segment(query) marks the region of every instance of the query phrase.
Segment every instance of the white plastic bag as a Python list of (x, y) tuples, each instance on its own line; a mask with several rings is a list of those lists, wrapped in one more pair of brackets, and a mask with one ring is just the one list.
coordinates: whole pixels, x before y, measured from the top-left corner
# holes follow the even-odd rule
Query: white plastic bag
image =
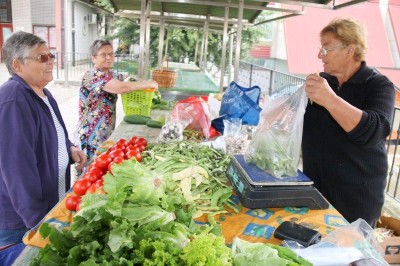
[(295, 241), (283, 241), (282, 245), (290, 248), (298, 254), (311, 262), (316, 266), (347, 266), (352, 262), (362, 259), (373, 259), (376, 264), (384, 266), (388, 266), (388, 265), (383, 258), (384, 253), (382, 248), (374, 235), (374, 231), (366, 221), (362, 219), (359, 219), (350, 224), (339, 228), (331, 232), (326, 236), (317, 244), (304, 248)]

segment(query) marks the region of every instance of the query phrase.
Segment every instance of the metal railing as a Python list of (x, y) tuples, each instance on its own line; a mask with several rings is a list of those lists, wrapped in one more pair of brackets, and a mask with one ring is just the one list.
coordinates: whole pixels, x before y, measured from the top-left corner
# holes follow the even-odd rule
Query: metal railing
[[(64, 65), (65, 57), (62, 53), (58, 52), (56, 53), (55, 70), (55, 78), (58, 80), (65, 80), (65, 75), (68, 74), (67, 79), (70, 81), (81, 81), (84, 73), (93, 66), (91, 59), (91, 56), (87, 53), (67, 53), (68, 63), (66, 64), (67, 70), (66, 70)], [(130, 55), (117, 55), (114, 61), (114, 65), (113, 69), (120, 73), (131, 75), (137, 75), (138, 64), (137, 57)]]
[(241, 61), (239, 65), (240, 68), (239, 73), (238, 81), (241, 86), (245, 86), (250, 87), (256, 85), (260, 87), (263, 94), (273, 97), (284, 95), (288, 95), (292, 94), (298, 90), (304, 83), (304, 78), (299, 77), (280, 72), (275, 70), (253, 64)]
[(391, 133), (388, 138), (387, 145), (387, 151), (389, 162), (389, 170), (387, 182), (386, 193), (391, 197), (400, 202), (400, 192), (398, 195), (400, 183), (400, 158), (399, 153), (400, 153), (399, 149), (400, 129), (400, 110), (399, 106), (394, 108), (393, 118), (391, 122)]

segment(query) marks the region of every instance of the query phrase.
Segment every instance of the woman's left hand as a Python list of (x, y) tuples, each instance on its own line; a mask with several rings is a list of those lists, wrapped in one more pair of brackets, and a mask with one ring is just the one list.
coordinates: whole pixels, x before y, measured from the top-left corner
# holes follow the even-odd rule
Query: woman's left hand
[(81, 150), (78, 148), (74, 146), (71, 146), (71, 156), (73, 160), (75, 163), (75, 168), (78, 170), (82, 170), (85, 166), (87, 162), (87, 157), (85, 153)]

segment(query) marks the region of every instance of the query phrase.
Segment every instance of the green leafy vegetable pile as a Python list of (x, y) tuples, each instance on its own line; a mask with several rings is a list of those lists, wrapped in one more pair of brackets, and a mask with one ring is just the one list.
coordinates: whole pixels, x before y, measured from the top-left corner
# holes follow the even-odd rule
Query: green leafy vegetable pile
[[(42, 224), (39, 231), (44, 238), (49, 238), (50, 244), (46, 245), (31, 262), (31, 266), (42, 265), (80, 265), (84, 266), (99, 265), (199, 265), (212, 266), (245, 265), (248, 256), (251, 259), (252, 255), (246, 255), (244, 260), (237, 256), (237, 263), (233, 256), (232, 250), (225, 245), (225, 240), (219, 227), (212, 216), (225, 211), (224, 206), (238, 207), (229, 200), (232, 190), (225, 175), (225, 169), (230, 160), (227, 156), (206, 146), (190, 142), (180, 142), (166, 145), (149, 145), (149, 149), (140, 164), (134, 159), (129, 159), (120, 164), (113, 165), (113, 174), (107, 173), (104, 177), (104, 189), (107, 194), (87, 194), (83, 196), (80, 211), (76, 213), (69, 228), (59, 229), (47, 223)], [(194, 223), (194, 217), (208, 212), (210, 225), (201, 226)], [(310, 265), (301, 263), (288, 265)], [(259, 252), (255, 249), (253, 257)], [(278, 256), (282, 257), (280, 252), (278, 248)], [(241, 250), (241, 255), (246, 251)]]

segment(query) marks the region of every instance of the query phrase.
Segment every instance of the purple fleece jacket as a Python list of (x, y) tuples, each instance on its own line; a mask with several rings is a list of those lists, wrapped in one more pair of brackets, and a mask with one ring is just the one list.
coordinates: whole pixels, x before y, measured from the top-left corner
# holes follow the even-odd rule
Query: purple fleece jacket
[[(45, 216), (58, 201), (58, 145), (57, 134), (50, 111), (44, 102), (21, 77), (15, 74), (0, 87), (0, 229), (9, 229), (32, 228)], [(73, 144), (68, 139), (68, 135), (58, 107), (56, 101), (48, 90), (44, 88), (44, 92), (48, 98), (65, 132), (68, 148)], [(67, 169), (66, 183), (68, 189), (70, 185), (69, 171)]]

